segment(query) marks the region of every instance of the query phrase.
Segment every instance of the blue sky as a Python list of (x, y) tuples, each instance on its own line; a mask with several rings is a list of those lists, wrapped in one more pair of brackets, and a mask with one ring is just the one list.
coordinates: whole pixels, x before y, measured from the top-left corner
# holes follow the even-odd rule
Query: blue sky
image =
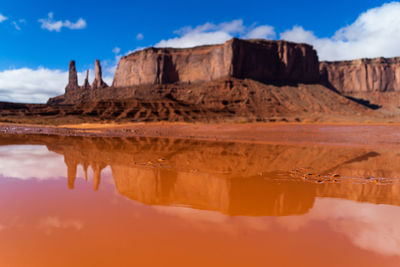
[[(400, 26), (394, 26), (400, 18), (400, 2), (370, 0), (336, 1), (296, 1), (292, 0), (270, 1), (190, 1), (74, 1), (40, 1), (14, 0), (0, 3), (0, 100), (42, 102), (49, 96), (63, 92), (69, 59), (76, 59), (78, 71), (92, 69), (96, 58), (102, 60), (106, 78), (110, 82), (119, 57), (136, 49), (154, 45), (183, 47), (201, 44), (222, 42), (231, 37), (281, 39), (311, 43), (316, 47), (321, 59), (335, 60), (362, 57), (389, 56), (400, 56), (400, 40), (388, 47), (387, 43), (392, 43)], [(17, 77), (23, 77), (19, 83), (11, 83)], [(39, 81), (48, 78), (49, 82)], [(26, 95), (32, 91), (31, 97)]]

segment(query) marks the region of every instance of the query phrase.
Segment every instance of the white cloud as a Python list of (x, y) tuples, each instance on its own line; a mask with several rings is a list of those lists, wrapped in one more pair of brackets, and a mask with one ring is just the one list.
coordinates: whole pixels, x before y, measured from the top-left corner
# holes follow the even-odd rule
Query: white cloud
[[(0, 71), (0, 101), (18, 102), (37, 103), (43, 103), (47, 102), (48, 98), (56, 96), (64, 93), (64, 90), (68, 82), (68, 71), (64, 71), (40, 67), (36, 69), (23, 68)], [(102, 79), (109, 85), (112, 83), (113, 75), (108, 73)], [(82, 84), (85, 78), (85, 71), (83, 71), (78, 73), (78, 79), (80, 84)], [(89, 82), (92, 82), (94, 78), (94, 70), (90, 68)]]
[(111, 51), (115, 54), (119, 54), (121, 50), (119, 47), (116, 47)]
[(48, 17), (44, 19), (40, 19), (38, 20), (41, 24), (41, 28), (44, 29), (51, 31), (55, 31), (60, 32), (63, 27), (68, 28), (73, 30), (76, 29), (82, 29), (86, 28), (86, 21), (80, 17), (75, 23), (68, 20), (64, 21), (59, 20), (54, 22), (53, 18), (54, 16), (52, 12), (50, 12), (49, 14), (48, 12)]
[(136, 39), (139, 40), (143, 40), (144, 39), (144, 35), (142, 33), (138, 33), (136, 36)]
[(347, 60), (368, 57), (389, 57), (400, 56), (400, 2), (391, 2), (375, 8), (370, 9), (360, 15), (355, 22), (338, 30), (331, 38), (319, 38), (311, 31), (306, 30), (300, 26), (296, 26), (289, 30), (280, 34), (281, 39), (298, 42), (303, 42), (312, 44), (318, 52), (320, 59), (325, 60)]
[(7, 70), (0, 72), (0, 101), (23, 102), (42, 103), (46, 102), (49, 97), (52, 97), (63, 93), (68, 80), (68, 73), (58, 70), (53, 70), (39, 67), (41, 68), (35, 69), (24, 68)]
[(173, 32), (179, 36), (177, 37), (161, 41), (154, 46), (159, 47), (175, 47), (180, 48), (191, 47), (201, 45), (224, 43), (226, 41), (236, 36), (244, 38), (273, 38), (275, 34), (273, 26), (262, 25), (255, 28), (243, 26), (243, 20), (240, 19), (229, 22), (224, 22), (219, 24), (207, 23), (193, 28), (189, 26), (185, 27)]
[(86, 28), (86, 21), (84, 19), (80, 18), (75, 23), (71, 22), (68, 20), (67, 19), (64, 23), (64, 27), (66, 27), (70, 29), (82, 29)]
[(16, 30), (20, 31), (21, 29), (17, 22), (15, 21), (12, 22), (12, 23), (14, 26)]
[(0, 23), (1, 23), (6, 20), (8, 19), (8, 18), (1, 14), (0, 15)]
[(271, 26), (265, 25), (261, 25), (263, 26), (259, 26), (253, 29), (244, 36), (244, 38), (251, 39), (255, 39), (259, 38), (266, 39), (274, 39), (276, 35), (273, 27)]

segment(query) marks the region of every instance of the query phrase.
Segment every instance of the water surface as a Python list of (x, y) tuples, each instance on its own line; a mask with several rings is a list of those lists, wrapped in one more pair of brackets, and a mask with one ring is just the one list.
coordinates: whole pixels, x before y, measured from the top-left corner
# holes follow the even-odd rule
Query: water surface
[(140, 138), (115, 139), (25, 136), (1, 136), (0, 142), (0, 266), (255, 266), (400, 266), (400, 149), (395, 147), (366, 147), (307, 145), (256, 144)]

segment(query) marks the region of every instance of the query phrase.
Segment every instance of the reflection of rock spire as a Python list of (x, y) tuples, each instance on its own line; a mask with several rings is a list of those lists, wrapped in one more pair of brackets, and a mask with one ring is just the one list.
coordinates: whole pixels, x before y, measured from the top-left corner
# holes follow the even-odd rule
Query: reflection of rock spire
[(94, 183), (93, 187), (95, 191), (97, 191), (99, 187), (101, 180), (101, 170), (97, 165), (94, 169), (94, 178), (93, 183)]
[(101, 179), (101, 173), (102, 169), (104, 169), (107, 165), (103, 163), (96, 163), (92, 165), (92, 167), (94, 174), (93, 181), (94, 185), (93, 186), (95, 191), (97, 191), (100, 185)]
[(88, 181), (88, 168), (89, 166), (87, 162), (84, 162), (82, 166), (83, 166), (85, 178), (86, 181)]
[(65, 157), (65, 162), (67, 166), (68, 172), (67, 176), (68, 178), (68, 187), (69, 189), (73, 189), (74, 188), (74, 184), (76, 179), (77, 169), (77, 163), (73, 162), (66, 158)]

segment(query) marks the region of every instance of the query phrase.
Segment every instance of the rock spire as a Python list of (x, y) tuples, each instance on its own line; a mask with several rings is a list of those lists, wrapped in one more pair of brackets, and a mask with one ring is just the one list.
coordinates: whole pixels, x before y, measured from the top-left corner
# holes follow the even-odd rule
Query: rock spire
[(73, 60), (71, 60), (69, 64), (69, 81), (67, 85), (65, 90), (66, 92), (72, 90), (77, 89), (79, 88), (78, 83), (77, 71), (76, 70), (75, 61)]
[(102, 79), (102, 71), (100, 63), (101, 62), (97, 59), (96, 58), (95, 65), (95, 79), (92, 84), (92, 89), (95, 89), (108, 87), (108, 86)]
[(90, 89), (89, 76), (89, 70), (87, 70), (86, 73), (86, 75), (84, 83), (82, 87), (84, 89)]

